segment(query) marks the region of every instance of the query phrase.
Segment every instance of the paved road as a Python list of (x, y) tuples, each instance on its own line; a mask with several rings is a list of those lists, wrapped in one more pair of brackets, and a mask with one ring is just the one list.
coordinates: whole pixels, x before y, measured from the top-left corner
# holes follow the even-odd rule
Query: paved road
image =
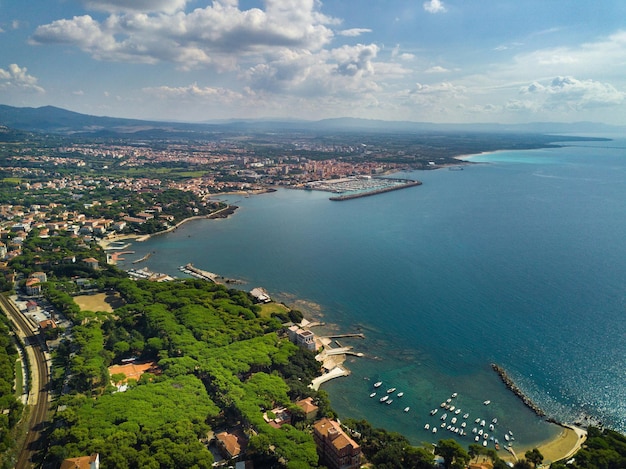
[(0, 307), (8, 317), (12, 319), (17, 328), (17, 333), (25, 344), (29, 363), (31, 380), (29, 384), (28, 405), (30, 409), (28, 426), (29, 430), (15, 467), (17, 469), (29, 469), (33, 467), (32, 458), (41, 447), (40, 435), (47, 417), (48, 405), (48, 391), (49, 377), (46, 359), (38, 335), (34, 333), (30, 324), (10, 300), (0, 293)]

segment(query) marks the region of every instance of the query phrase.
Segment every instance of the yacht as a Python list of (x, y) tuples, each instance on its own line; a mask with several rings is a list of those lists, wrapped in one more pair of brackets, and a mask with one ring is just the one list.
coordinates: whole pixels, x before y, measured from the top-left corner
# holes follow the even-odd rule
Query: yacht
[(457, 408), (455, 411), (455, 415), (456, 413), (457, 415), (460, 414), (461, 410), (462, 409)]
[(485, 448), (487, 445), (487, 441), (485, 440), (484, 439), (482, 444)]
[(374, 387), (377, 388), (381, 386), (382, 385), (382, 381), (377, 381), (379, 382), (374, 383)]
[(456, 393), (455, 391), (451, 396), (452, 398), (456, 398), (458, 395), (457, 391)]
[(370, 392), (370, 398), (373, 398), (376, 394), (376, 392), (372, 392), (371, 394)]
[(442, 420), (446, 420), (447, 417), (447, 413), (445, 413), (439, 418)]
[(397, 397), (401, 398), (404, 394), (404, 392), (399, 392), (397, 395)]
[(480, 423), (481, 426), (484, 427), (486, 423), (485, 420), (481, 420)]
[(430, 415), (434, 415), (438, 412), (438, 408), (437, 410), (436, 408), (430, 411)]
[(457, 418), (455, 417), (454, 416), (451, 420), (451, 423), (454, 424), (457, 422)]
[(411, 407), (405, 407), (404, 410), (404, 412), (409, 412), (410, 408)]
[(387, 405), (390, 405), (393, 401), (393, 399), (388, 399), (386, 402)]
[(491, 402), (490, 400), (486, 400), (482, 403), (485, 405), (489, 405)]
[(393, 393), (393, 391), (394, 393), (396, 389), (397, 388), (393, 387), (387, 390), (388, 395), (389, 394)]
[(494, 425), (497, 424), (498, 420), (499, 419), (495, 418), (491, 420), (493, 421), (492, 422)]
[(438, 431), (437, 427), (433, 427), (432, 432), (433, 433), (437, 433), (437, 429)]
[(464, 419), (467, 419), (469, 417), (469, 413), (465, 413), (463, 416)]
[(388, 400), (389, 396), (387, 395), (384, 396), (380, 398), (380, 402), (384, 402)]
[(427, 422), (424, 427), (425, 430), (429, 430), (430, 426)]

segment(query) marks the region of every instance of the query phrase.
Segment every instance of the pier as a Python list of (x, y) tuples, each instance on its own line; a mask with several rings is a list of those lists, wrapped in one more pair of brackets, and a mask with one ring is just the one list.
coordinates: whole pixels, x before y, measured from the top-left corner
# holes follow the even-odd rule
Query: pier
[(330, 339), (349, 338), (358, 338), (365, 339), (365, 335), (362, 333), (345, 333), (347, 334), (342, 334), (326, 336), (325, 337)]
[(494, 371), (499, 375), (501, 379), (508, 389), (512, 391), (517, 397), (538, 416), (543, 417), (547, 414), (527, 396), (523, 392), (513, 381), (508, 375), (504, 369), (496, 364), (492, 362), (491, 366)]

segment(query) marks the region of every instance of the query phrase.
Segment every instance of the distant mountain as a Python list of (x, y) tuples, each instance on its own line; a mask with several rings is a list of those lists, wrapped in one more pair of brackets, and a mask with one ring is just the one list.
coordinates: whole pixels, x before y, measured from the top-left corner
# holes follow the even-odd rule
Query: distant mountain
[(218, 121), (201, 123), (160, 122), (87, 115), (51, 106), (35, 108), (0, 105), (0, 126), (26, 131), (46, 133), (71, 134), (77, 133), (104, 136), (119, 136), (125, 134), (141, 135), (149, 139), (165, 135), (191, 135), (188, 133), (257, 132), (294, 131), (323, 132), (346, 131), (387, 132), (494, 132), (580, 134), (603, 133), (626, 133), (626, 127), (621, 127), (588, 122), (566, 123), (492, 124), (443, 124), (423, 122), (373, 120), (356, 118), (338, 118), (309, 121), (285, 119), (266, 119)]

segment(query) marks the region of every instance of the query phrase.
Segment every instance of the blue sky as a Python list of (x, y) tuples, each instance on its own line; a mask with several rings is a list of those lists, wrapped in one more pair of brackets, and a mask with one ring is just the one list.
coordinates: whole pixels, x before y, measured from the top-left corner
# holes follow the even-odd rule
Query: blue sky
[(626, 0), (213, 0), (0, 0), (0, 103), (18, 106), (54, 105), (82, 113), (146, 119), (197, 121), (234, 118), (283, 118), (316, 119), (347, 116), (375, 119), (458, 123), (564, 121), (591, 121), (626, 125)]

